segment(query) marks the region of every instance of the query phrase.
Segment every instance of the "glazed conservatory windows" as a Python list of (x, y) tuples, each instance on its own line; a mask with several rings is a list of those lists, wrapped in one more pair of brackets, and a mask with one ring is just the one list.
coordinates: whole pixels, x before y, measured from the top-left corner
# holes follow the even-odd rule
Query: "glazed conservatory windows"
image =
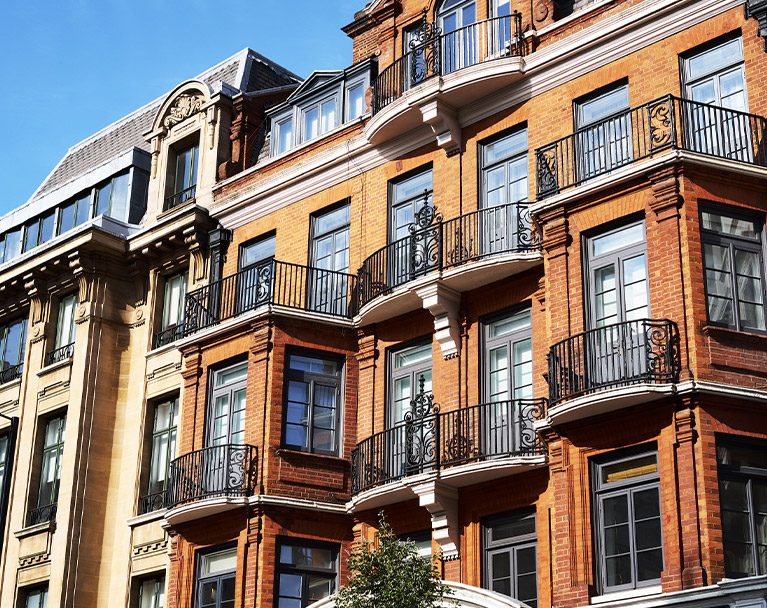
[(600, 588), (602, 592), (620, 591), (659, 584), (664, 564), (657, 451), (631, 454), (594, 463), (593, 474), (593, 499), (595, 528), (594, 532)]
[(701, 212), (701, 233), (702, 237), (708, 319), (710, 323), (744, 331), (765, 331), (763, 252), (762, 220), (754, 216), (723, 208), (704, 208)]
[(717, 441), (717, 454), (721, 515), (725, 560), (725, 576), (735, 578), (767, 574), (767, 452), (763, 443), (726, 441)]

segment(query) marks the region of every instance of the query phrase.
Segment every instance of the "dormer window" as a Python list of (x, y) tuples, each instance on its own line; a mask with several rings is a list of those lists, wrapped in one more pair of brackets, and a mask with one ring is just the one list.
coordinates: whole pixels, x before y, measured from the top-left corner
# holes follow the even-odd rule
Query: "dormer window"
[(315, 72), (293, 93), (286, 103), (275, 109), (271, 117), (271, 156), (279, 155), (302, 143), (315, 139), (347, 122), (358, 118), (366, 112), (365, 93), (370, 83), (373, 60), (367, 60), (350, 68), (333, 72)]
[(179, 149), (175, 155), (175, 162), (168, 164), (173, 168), (173, 172), (169, 177), (169, 182), (167, 190), (170, 194), (166, 198), (165, 210), (170, 209), (195, 198), (197, 181), (199, 152), (199, 144), (195, 144)]

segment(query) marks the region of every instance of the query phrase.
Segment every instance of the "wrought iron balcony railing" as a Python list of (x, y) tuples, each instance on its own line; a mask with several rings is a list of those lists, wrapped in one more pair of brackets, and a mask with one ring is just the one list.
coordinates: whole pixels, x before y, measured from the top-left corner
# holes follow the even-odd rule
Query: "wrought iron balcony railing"
[(353, 305), (357, 278), (351, 274), (278, 261), (270, 259), (187, 294), (185, 304), (184, 336), (189, 336), (200, 330), (268, 304), (320, 313), (338, 317), (351, 318), (354, 313)]
[(74, 354), (74, 350), (75, 342), (60, 347), (50, 352), (45, 355), (45, 365), (50, 365), (72, 358)]
[(544, 446), (533, 428), (533, 421), (543, 414), (544, 403), (543, 399), (513, 400), (488, 403), (444, 413), (440, 413), (438, 404), (433, 404), (431, 394), (421, 392), (411, 403), (411, 411), (406, 414), (404, 422), (370, 437), (359, 443), (352, 453), (352, 494), (356, 493), (408, 476), (431, 471), (438, 471), (457, 465), (505, 457), (544, 454)]
[(376, 113), (403, 95), (406, 91), (435, 76), (442, 76), (490, 60), (513, 56), (524, 56), (525, 44), (522, 34), (522, 16), (518, 12), (508, 15), (477, 22), (445, 34), (435, 24), (426, 22), (426, 10), (420, 28), (413, 33), (409, 45), (411, 50), (382, 71), (372, 85), (372, 114)]
[(642, 383), (662, 384), (678, 382), (680, 370), (679, 336), (678, 327), (673, 321), (640, 319), (604, 326), (575, 335), (553, 345), (549, 353), (549, 404), (553, 406), (564, 400), (602, 390)]
[(32, 526), (50, 522), (56, 522), (57, 503), (52, 504), (32, 509), (27, 514), (27, 526)]
[(166, 211), (195, 198), (196, 190), (196, 186), (195, 184), (166, 198), (164, 209)]
[(0, 371), (0, 384), (8, 383), (20, 378), (23, 372), (23, 363), (19, 363), (15, 365), (7, 365), (6, 363), (2, 363), (2, 368)]
[(680, 149), (761, 166), (767, 166), (767, 119), (760, 116), (667, 95), (658, 99), (612, 116), (544, 146), (536, 149), (537, 177), (537, 197), (541, 199), (669, 149)]
[(203, 499), (217, 497), (245, 497), (253, 495), (256, 479), (257, 450), (254, 446), (246, 445), (225, 444), (200, 449), (180, 456), (170, 463), (169, 486), (166, 504), (169, 508)]
[(152, 512), (166, 508), (168, 505), (168, 489), (166, 489), (161, 491), (142, 496), (140, 497), (139, 502), (138, 514), (140, 515)]
[(153, 339), (153, 348), (158, 348), (172, 343), (182, 338), (183, 336), (184, 326), (183, 322), (178, 324), (174, 324), (161, 331), (154, 334)]
[(472, 261), (503, 254), (536, 251), (541, 247), (538, 234), (531, 229), (528, 202), (521, 202), (482, 209), (445, 221), (434, 206), (430, 206), (428, 192), (421, 208), (416, 214), (415, 222), (410, 226), (410, 235), (386, 245), (365, 260), (359, 271), (359, 307), (399, 286), (431, 272), (445, 269)]

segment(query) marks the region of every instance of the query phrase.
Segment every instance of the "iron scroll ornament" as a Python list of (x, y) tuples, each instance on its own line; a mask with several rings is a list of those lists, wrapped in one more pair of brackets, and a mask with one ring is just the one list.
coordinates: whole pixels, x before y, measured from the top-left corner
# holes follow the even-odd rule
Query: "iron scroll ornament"
[(427, 22), (427, 10), (423, 8), (421, 24), (412, 34), (412, 38), (409, 43), (410, 51), (409, 69), (410, 85), (413, 86), (430, 77), (440, 73), (440, 52), (441, 28), (435, 24)]
[(411, 235), (410, 250), (410, 266), (413, 277), (418, 276), (439, 267), (441, 263), (442, 222), (443, 218), (442, 214), (437, 212), (437, 207), (429, 203), (430, 193), (428, 189), (424, 191), (422, 207), (414, 214), (414, 221), (408, 228)]
[(673, 102), (671, 97), (667, 96), (647, 106), (651, 150), (667, 146), (675, 142), (675, 136), (673, 126)]
[(411, 410), (404, 415), (406, 452), (406, 465), (408, 474), (424, 471), (433, 465), (437, 465), (438, 425), (439, 404), (434, 403), (432, 392), (425, 392), (425, 379), (422, 374), (419, 379), (419, 392), (410, 403)]

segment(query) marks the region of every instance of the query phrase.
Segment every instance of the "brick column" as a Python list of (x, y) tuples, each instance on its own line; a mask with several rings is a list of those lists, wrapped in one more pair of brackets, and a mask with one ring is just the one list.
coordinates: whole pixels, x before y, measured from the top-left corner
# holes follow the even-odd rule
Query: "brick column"
[(676, 435), (675, 450), (678, 512), (681, 541), (680, 546), (682, 562), (682, 589), (689, 589), (706, 585), (706, 573), (702, 566), (701, 540), (696, 463), (694, 450), (697, 437), (694, 403), (691, 398), (683, 398), (675, 414), (675, 429)]
[(375, 431), (375, 375), (377, 354), (377, 339), (375, 333), (375, 326), (358, 330), (358, 351), (356, 355), (359, 367), (359, 378), (357, 408), (357, 443), (362, 438), (372, 435)]

